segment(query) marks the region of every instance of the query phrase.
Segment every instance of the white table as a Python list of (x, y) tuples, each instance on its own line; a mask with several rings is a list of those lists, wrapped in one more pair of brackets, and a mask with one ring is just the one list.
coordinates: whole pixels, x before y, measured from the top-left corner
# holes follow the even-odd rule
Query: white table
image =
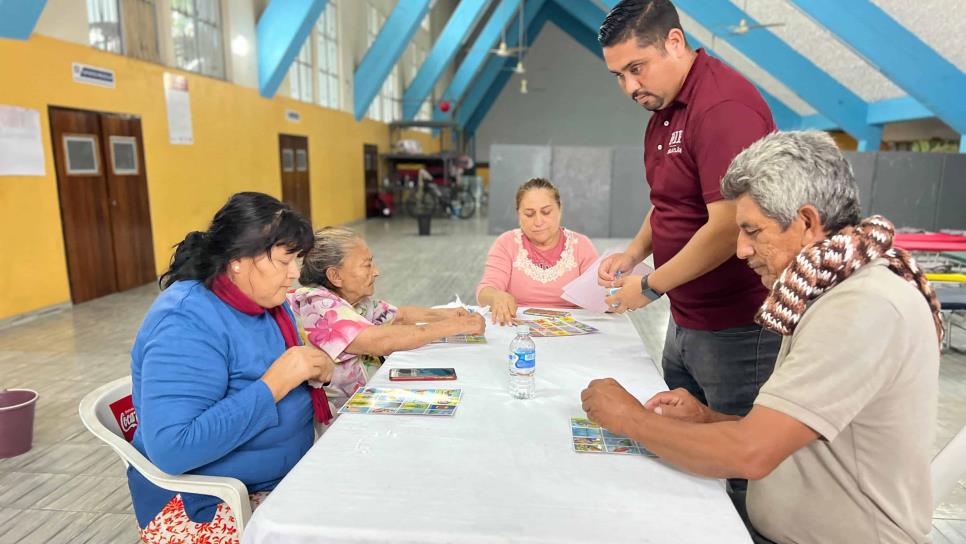
[[(514, 400), (507, 392), (507, 348), (513, 336), (512, 328), (488, 326), (486, 345), (433, 345), (411, 352), (393, 354), (369, 383), (373, 386), (401, 386), (411, 388), (462, 387), (463, 399), (454, 417), (342, 414), (254, 514), (244, 536), (243, 543), (387, 542), (400, 543), (461, 542), (562, 542), (747, 543), (751, 541), (720, 481), (688, 475), (656, 459), (608, 454), (576, 454), (572, 447), (568, 418), (582, 415), (579, 393), (592, 378), (614, 377), (642, 401), (666, 387), (630, 322), (624, 317), (574, 313), (577, 318), (600, 329), (602, 333), (578, 337), (536, 338), (536, 399)], [(455, 382), (388, 382), (388, 369), (395, 367), (455, 367), (459, 379)]]

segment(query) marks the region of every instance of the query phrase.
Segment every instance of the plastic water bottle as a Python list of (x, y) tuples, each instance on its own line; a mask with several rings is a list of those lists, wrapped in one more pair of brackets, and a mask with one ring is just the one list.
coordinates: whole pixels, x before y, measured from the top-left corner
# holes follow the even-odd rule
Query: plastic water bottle
[(517, 335), (510, 343), (509, 352), (509, 390), (512, 397), (522, 399), (529, 399), (534, 397), (535, 391), (535, 345), (530, 335), (529, 325), (517, 325), (516, 331)]

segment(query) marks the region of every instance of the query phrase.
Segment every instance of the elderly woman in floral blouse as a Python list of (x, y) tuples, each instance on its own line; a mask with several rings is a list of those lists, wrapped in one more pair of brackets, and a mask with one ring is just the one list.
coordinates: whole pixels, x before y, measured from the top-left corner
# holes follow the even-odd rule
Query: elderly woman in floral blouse
[(560, 195), (556, 187), (546, 179), (535, 178), (528, 181), (519, 188), (516, 195), (517, 214), (520, 227), (504, 233), (495, 241), (488, 254), (483, 277), (477, 288), (477, 298), (481, 306), (490, 306), (493, 322), (497, 324), (510, 324), (516, 315), (517, 306), (575, 307), (561, 298), (563, 287), (578, 277), (592, 265), (599, 255), (591, 241), (584, 235), (561, 227), (562, 209)]
[(483, 318), (462, 308), (434, 309), (415, 307), (395, 307), (387, 302), (373, 297), (375, 280), (380, 275), (368, 246), (356, 232), (342, 227), (326, 227), (316, 232), (314, 245), (304, 257), (299, 281), (304, 286), (289, 293), (288, 299), (306, 334), (308, 342), (326, 352), (336, 363), (330, 384), (336, 394), (333, 403), (340, 404), (358, 388), (366, 383), (368, 368), (377, 368), (380, 363), (379, 357), (398, 351), (415, 349), (443, 337), (461, 334), (482, 335), (486, 326)]

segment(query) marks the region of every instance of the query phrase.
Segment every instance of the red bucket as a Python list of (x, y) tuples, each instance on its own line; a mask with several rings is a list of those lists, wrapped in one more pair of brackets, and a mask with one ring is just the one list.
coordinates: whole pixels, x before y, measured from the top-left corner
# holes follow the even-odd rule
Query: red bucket
[(26, 389), (9, 389), (0, 391), (0, 458), (9, 458), (25, 453), (30, 450), (32, 443), (35, 404), (39, 394), (35, 391)]

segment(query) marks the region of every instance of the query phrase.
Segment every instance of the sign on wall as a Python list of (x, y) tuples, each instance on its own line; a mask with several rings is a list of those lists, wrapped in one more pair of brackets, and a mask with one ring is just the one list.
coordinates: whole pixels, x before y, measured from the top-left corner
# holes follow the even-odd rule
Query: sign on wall
[(115, 72), (109, 69), (96, 67), (76, 62), (72, 64), (72, 76), (75, 82), (110, 88), (115, 88)]
[(37, 110), (12, 106), (0, 105), (0, 176), (45, 176), (45, 170), (44, 151), (41, 137), (40, 114)]
[(189, 145), (193, 144), (193, 131), (188, 80), (185, 76), (168, 73), (163, 76), (169, 133), (170, 144)]

